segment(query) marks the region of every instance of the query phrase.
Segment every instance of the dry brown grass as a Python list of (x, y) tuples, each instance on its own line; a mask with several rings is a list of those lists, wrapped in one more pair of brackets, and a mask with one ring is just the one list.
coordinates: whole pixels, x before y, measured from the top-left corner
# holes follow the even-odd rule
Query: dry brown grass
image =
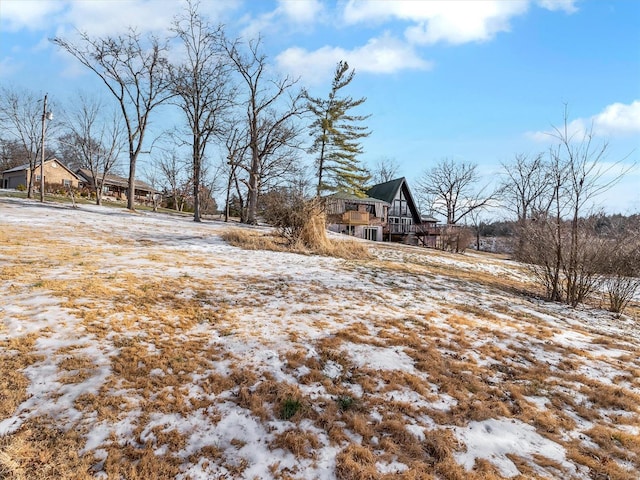
[(25, 423), (18, 432), (0, 438), (0, 478), (11, 480), (28, 480), (85, 479), (94, 478), (90, 469), (94, 459), (89, 455), (81, 457), (78, 453), (83, 445), (82, 435), (74, 429), (68, 430), (62, 430), (55, 427), (51, 419), (44, 417), (38, 417)]
[(27, 367), (43, 359), (42, 355), (36, 355), (31, 351), (34, 347), (35, 342), (37, 338), (37, 334), (29, 334), (19, 339), (13, 338), (0, 343), (0, 349), (4, 351), (0, 365), (0, 419), (5, 418), (15, 411), (20, 404), (28, 398), (27, 389), (30, 383), (22, 371)]
[(636, 393), (620, 387), (598, 383), (591, 388), (585, 387), (582, 389), (587, 395), (588, 399), (597, 407), (607, 409), (620, 410), (633, 413), (637, 413), (640, 406), (640, 393)]
[[(91, 478), (98, 470), (110, 478), (174, 478), (185, 460), (176, 455), (187, 443), (189, 436), (170, 425), (147, 428), (154, 414), (170, 414), (186, 418), (198, 411), (214, 424), (221, 420), (218, 402), (234, 403), (270, 432), (269, 449), (290, 451), (301, 463), (314, 464), (317, 451), (329, 445), (339, 449), (335, 474), (340, 479), (501, 479), (492, 462), (479, 459), (470, 473), (455, 462), (455, 453), (463, 449), (449, 427), (487, 418), (512, 418), (534, 426), (538, 433), (566, 448), (570, 459), (588, 469), (591, 478), (631, 479), (640, 467), (640, 448), (636, 432), (640, 369), (634, 343), (622, 337), (578, 329), (595, 346), (626, 351), (627, 355), (612, 359), (555, 341), (553, 336), (571, 327), (559, 320), (557, 326), (518, 309), (521, 298), (512, 294), (532, 291), (527, 282), (492, 273), (434, 261), (436, 252), (412, 249), (400, 260), (372, 260), (366, 243), (328, 239), (309, 244), (319, 237), (320, 223), (310, 225), (304, 245), (290, 247), (275, 237), (253, 229), (227, 230), (225, 240), (243, 248), (329, 255), (360, 260), (340, 263), (342, 268), (359, 274), (366, 286), (337, 290), (311, 278), (295, 286), (285, 274), (271, 280), (248, 278), (230, 268), (243, 262), (234, 258), (208, 258), (205, 254), (179, 256), (150, 239), (105, 238), (80, 256), (76, 245), (25, 226), (0, 232), (0, 254), (9, 259), (0, 269), (8, 293), (18, 295), (45, 294), (68, 311), (68, 324), (94, 337), (110, 351), (106, 361), (110, 374), (96, 392), (79, 395), (73, 404), (84, 420), (64, 430), (54, 418), (33, 416), (18, 431), (0, 438), (0, 478)], [(37, 342), (57, 335), (54, 327), (26, 335), (18, 335), (0, 343), (0, 419), (11, 416), (27, 398), (28, 379), (25, 368), (47, 360), (37, 353)], [(98, 365), (79, 343), (53, 351), (50, 361), (57, 366), (55, 381), (67, 387), (97, 375)], [(350, 343), (397, 350), (412, 360), (414, 370), (362, 368), (349, 354)], [(114, 425), (137, 411), (129, 439), (114, 434), (99, 447), (107, 453), (106, 461), (79, 454), (85, 446), (87, 429), (96, 422)], [(284, 381), (227, 348), (225, 343), (243, 343), (277, 350), (282, 372), (300, 383)], [(227, 468), (231, 479), (243, 477), (248, 461), (227, 458), (223, 449), (204, 445), (186, 460)], [(284, 305), (270, 310), (278, 329), (298, 324), (305, 327), (285, 332), (275, 343), (252, 332), (265, 300), (280, 298)], [(545, 457), (523, 458), (511, 455), (523, 478), (539, 478), (539, 468), (560, 479), (567, 473)], [(142, 265), (155, 264), (155, 273), (116, 271), (108, 273), (86, 256), (113, 264), (137, 251)], [(575, 371), (595, 360), (616, 371), (615, 386)], [(300, 479), (301, 470), (289, 470), (275, 461), (269, 466), (274, 478)], [(222, 264), (228, 272), (204, 281), (188, 269), (205, 266), (213, 271)], [(384, 475), (375, 466), (396, 461), (408, 467), (402, 472)], [(283, 420), (283, 407), (297, 401), (296, 411), (275, 431), (273, 423)], [(430, 419), (422, 441), (407, 426), (422, 425)], [(167, 267), (184, 267), (184, 274), (171, 276), (156, 273)], [(332, 361), (342, 372), (331, 379), (323, 369)], [(577, 416), (595, 425), (580, 433)], [(570, 437), (567, 432), (591, 439), (590, 447)], [(30, 321), (31, 311), (16, 314), (14, 320)], [(546, 398), (544, 409), (526, 396)], [(230, 446), (240, 450), (246, 443), (233, 438)], [(446, 396), (449, 407), (430, 405)], [(49, 269), (66, 274), (61, 278), (46, 273)], [(471, 264), (485, 259), (464, 256)], [(448, 294), (457, 288), (455, 302)], [(92, 235), (84, 226), (79, 233)], [(304, 330), (316, 328), (312, 337)], [(402, 248), (380, 245), (380, 249)]]
[(375, 457), (371, 450), (362, 446), (355, 444), (351, 444), (342, 450), (336, 457), (336, 475), (339, 480), (375, 480), (379, 475), (375, 465)]
[(297, 428), (292, 430), (288, 430), (277, 435), (271, 445), (275, 448), (280, 448), (290, 452), (299, 458), (316, 458), (317, 449), (320, 447), (320, 442), (315, 434)]
[(579, 445), (572, 445), (567, 450), (567, 457), (576, 463), (584, 466), (588, 468), (591, 478), (597, 479), (620, 480), (637, 480), (637, 469), (625, 468), (618, 464), (608, 453)]
[(354, 260), (364, 260), (372, 257), (366, 244), (353, 240), (338, 240), (327, 238), (321, 241), (309, 241), (301, 242), (291, 245), (283, 239), (272, 233), (266, 233), (249, 229), (230, 229), (221, 234), (222, 239), (234, 246), (249, 250), (264, 250), (305, 254), (314, 254)]

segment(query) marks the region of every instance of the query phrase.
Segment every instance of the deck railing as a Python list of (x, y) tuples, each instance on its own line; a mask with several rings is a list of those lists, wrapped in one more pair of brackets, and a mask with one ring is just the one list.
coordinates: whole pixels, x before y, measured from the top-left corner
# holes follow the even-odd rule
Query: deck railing
[(398, 224), (392, 223), (388, 225), (388, 232), (392, 234), (404, 234), (415, 233), (418, 235), (438, 236), (442, 234), (445, 229), (463, 228), (461, 226), (455, 225), (446, 225), (424, 224)]
[(388, 215), (391, 217), (409, 217), (412, 215), (411, 214), (407, 207), (403, 207), (405, 208), (393, 208), (389, 209), (389, 211)]
[(388, 225), (388, 227), (389, 233), (394, 234), (405, 234), (412, 233), (416, 231), (415, 225), (409, 224), (393, 224), (393, 223)]
[(343, 223), (351, 225), (368, 225), (369, 223), (370, 214), (368, 212), (348, 211), (343, 213), (342, 218)]

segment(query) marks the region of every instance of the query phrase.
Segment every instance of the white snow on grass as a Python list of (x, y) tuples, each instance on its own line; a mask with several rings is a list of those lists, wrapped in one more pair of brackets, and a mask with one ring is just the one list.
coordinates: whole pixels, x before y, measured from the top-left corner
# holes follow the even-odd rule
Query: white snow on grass
[(523, 457), (528, 457), (535, 454), (543, 456), (555, 461), (570, 472), (574, 470), (574, 466), (566, 460), (566, 452), (562, 446), (543, 437), (536, 432), (534, 427), (513, 419), (489, 419), (481, 422), (472, 421), (465, 427), (455, 427), (454, 430), (457, 436), (466, 446), (466, 451), (456, 454), (456, 458), (467, 470), (471, 470), (477, 458), (485, 459), (496, 465), (502, 475), (506, 477), (518, 476), (520, 472), (516, 466), (506, 455), (513, 454)]
[[(259, 379), (296, 387), (317, 413), (337, 401), (331, 387), (363, 404), (374, 398), (371, 408), (356, 411), (370, 427), (388, 420), (387, 403), (408, 407), (393, 418), (404, 418), (404, 429), (421, 443), (431, 430), (452, 429), (460, 444), (453, 458), (470, 470), (478, 458), (489, 460), (507, 478), (521, 473), (507, 455), (511, 453), (526, 460), (543, 477), (550, 471), (536, 466), (536, 455), (550, 459), (575, 478), (590, 479), (584, 468), (568, 460), (565, 449), (517, 418), (493, 418), (477, 422), (458, 417), (449, 425), (443, 423), (474, 393), (459, 382), (461, 391), (447, 390), (447, 379), (436, 381), (421, 356), (429, 346), (437, 351), (436, 359), (468, 378), (471, 374), (497, 390), (507, 381), (524, 389), (528, 381), (516, 377), (531, 368), (548, 369), (547, 387), (523, 396), (527, 408), (551, 415), (555, 407), (549, 397), (567, 397), (585, 409), (590, 404), (584, 383), (639, 391), (624, 362), (640, 347), (640, 330), (633, 318), (616, 319), (602, 310), (576, 309), (503, 293), (489, 287), (428, 272), (429, 266), (452, 267), (526, 282), (526, 273), (512, 263), (471, 253), (462, 256), (384, 245), (372, 249), (379, 259), (370, 263), (288, 253), (243, 250), (225, 244), (218, 235), (229, 226), (219, 222), (195, 223), (189, 218), (82, 205), (78, 209), (0, 198), (0, 228), (16, 226), (57, 233), (55, 240), (82, 253), (92, 247), (91, 273), (104, 279), (131, 276), (166, 283), (185, 278), (174, 299), (202, 305), (203, 319), (191, 327), (163, 332), (163, 318), (155, 308), (134, 319), (121, 306), (104, 301), (96, 318), (87, 322), (44, 287), (21, 284), (19, 276), (0, 283), (0, 340), (15, 348), (0, 347), (2, 358), (16, 355), (21, 341), (33, 335), (35, 360), (21, 371), (28, 380), (27, 397), (5, 418), (0, 418), (0, 436), (12, 434), (31, 418), (49, 416), (59, 429), (83, 428), (84, 446), (79, 454), (91, 454), (100, 462), (94, 466), (98, 477), (107, 475), (100, 468), (110, 446), (147, 442), (159, 456), (170, 451), (159, 439), (162, 433), (178, 432), (185, 441), (176, 454), (182, 463), (179, 478), (206, 479), (232, 477), (231, 467), (245, 465), (241, 478), (273, 479), (269, 466), (277, 465), (280, 472), (293, 472), (293, 478), (329, 480), (335, 478), (336, 456), (349, 442), (335, 442), (311, 420), (303, 418), (294, 422), (273, 417), (262, 419), (237, 401), (240, 384), (216, 394), (207, 388), (210, 376), (229, 376), (243, 368)], [(194, 372), (186, 371), (184, 385), (160, 387), (152, 394), (185, 392), (186, 403), (199, 406), (181, 411), (145, 411), (147, 400), (132, 383), (117, 379), (106, 393), (100, 390), (113, 375), (111, 359), (121, 353), (115, 342), (136, 342), (142, 352), (165, 358), (161, 342), (185, 343), (200, 339), (212, 352)], [(319, 444), (308, 458), (272, 446), (277, 435), (293, 429), (312, 434)], [(121, 410), (109, 422), (79, 407), (77, 400), (85, 394), (122, 396)], [(584, 435), (597, 421), (587, 421), (567, 405), (563, 413), (571, 422), (557, 436), (595, 450), (600, 447)], [(626, 420), (619, 430), (636, 436), (640, 430), (636, 412), (599, 409), (600, 422)], [(69, 355), (87, 358), (89, 375), (74, 384), (64, 377), (78, 372), (61, 369), (60, 363)], [(379, 474), (399, 475), (408, 470), (408, 460), (400, 461), (397, 454), (375, 459)], [(85, 271), (62, 266), (42, 270), (42, 280), (73, 281)], [(469, 324), (454, 325), (449, 316), (463, 316), (467, 305), (491, 312), (492, 305), (508, 306), (486, 319), (469, 313)], [(148, 370), (149, 378), (157, 385), (179, 372), (165, 366)], [(307, 363), (290, 368), (286, 354), (296, 350), (304, 360), (318, 364), (315, 380)], [(411, 375), (424, 388), (385, 384), (384, 376), (395, 378)], [(16, 245), (0, 244), (0, 270), (15, 260), (3, 251)], [(198, 454), (205, 447), (215, 448), (224, 462)], [(364, 443), (364, 436), (346, 428), (344, 434), (351, 442)], [(368, 387), (353, 380), (363, 370), (372, 377)], [(100, 339), (91, 330), (118, 324)], [(349, 327), (358, 327), (358, 336), (339, 337)], [(29, 262), (46, 254), (35, 244)], [(381, 435), (370, 439), (376, 453), (383, 443)], [(80, 296), (75, 305), (91, 308), (90, 299)], [(553, 333), (539, 338), (529, 332), (538, 329)], [(421, 341), (401, 346), (401, 338)], [(384, 262), (395, 262), (396, 268), (384, 268)], [(413, 339), (400, 327), (410, 327)], [(116, 292), (126, 300), (127, 290)]]
[(386, 348), (378, 347), (365, 344), (346, 343), (345, 346), (345, 353), (350, 356), (353, 362), (358, 366), (378, 370), (401, 370), (410, 373), (415, 373), (415, 371), (412, 359), (398, 347)]

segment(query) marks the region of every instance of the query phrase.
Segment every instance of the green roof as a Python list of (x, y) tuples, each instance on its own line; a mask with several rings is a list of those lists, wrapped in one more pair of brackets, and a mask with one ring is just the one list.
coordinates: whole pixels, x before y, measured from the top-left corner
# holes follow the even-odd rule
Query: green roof
[(392, 206), (398, 191), (402, 188), (412, 217), (414, 222), (417, 224), (421, 223), (421, 217), (407, 183), (405, 177), (401, 177), (390, 181), (375, 185), (368, 189), (365, 193), (369, 196), (386, 202)]
[(404, 177), (400, 178), (383, 183), (375, 185), (369, 189), (365, 193), (369, 196), (378, 199), (382, 200), (390, 204), (392, 203), (395, 197), (398, 190), (405, 181)]

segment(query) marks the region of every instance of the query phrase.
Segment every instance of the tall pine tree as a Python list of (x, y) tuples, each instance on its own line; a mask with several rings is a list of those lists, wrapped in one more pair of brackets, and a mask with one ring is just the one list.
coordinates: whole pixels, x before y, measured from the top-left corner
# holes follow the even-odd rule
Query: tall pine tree
[(337, 65), (331, 90), (327, 99), (307, 97), (309, 108), (316, 118), (311, 125), (311, 134), (314, 138), (312, 152), (317, 153), (317, 196), (327, 191), (342, 191), (362, 196), (366, 184), (370, 178), (368, 171), (362, 166), (357, 157), (362, 151), (360, 140), (370, 135), (370, 131), (359, 123), (365, 121), (370, 116), (352, 115), (347, 113), (352, 109), (361, 105), (366, 101), (365, 97), (354, 99), (349, 96), (343, 97), (339, 96), (340, 91), (352, 81), (355, 74), (354, 70), (349, 71), (349, 66), (347, 62), (341, 60)]

